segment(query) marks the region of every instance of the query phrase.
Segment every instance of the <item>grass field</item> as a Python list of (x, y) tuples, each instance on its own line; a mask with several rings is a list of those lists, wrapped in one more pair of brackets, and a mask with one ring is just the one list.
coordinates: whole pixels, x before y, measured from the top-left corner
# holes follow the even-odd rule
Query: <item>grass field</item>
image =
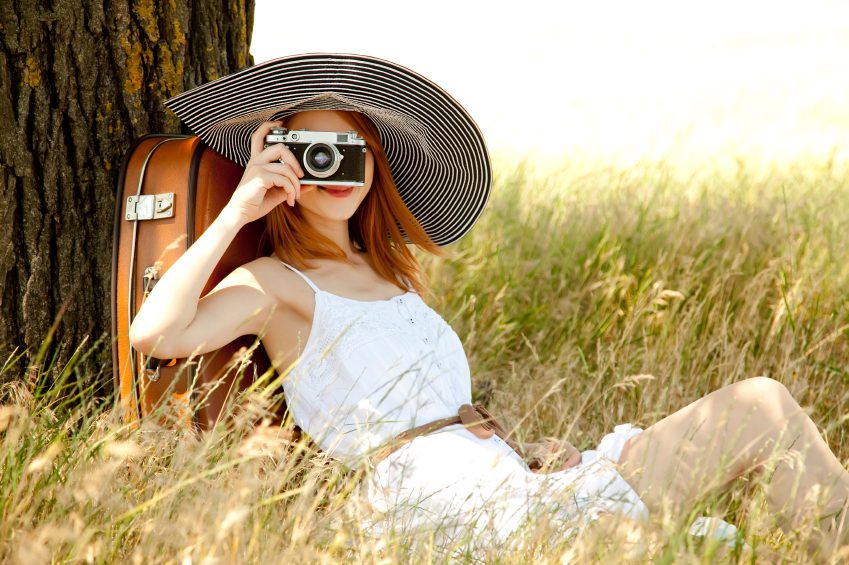
[[(446, 260), (420, 256), (435, 290), (429, 304), (446, 318), (462, 339), (472, 371), (474, 400), (484, 402), (528, 441), (552, 435), (567, 438), (580, 449), (591, 449), (616, 423), (629, 422), (644, 427), (722, 385), (760, 374), (780, 380), (809, 412), (838, 457), (849, 466), (849, 253), (844, 236), (849, 228), (849, 173), (845, 165), (824, 160), (756, 167), (741, 159), (725, 167), (681, 170), (663, 162), (643, 162), (626, 168), (576, 162), (544, 176), (530, 164), (497, 160), (494, 191), (486, 213)], [(232, 425), (203, 435), (173, 431), (150, 420), (137, 429), (124, 428), (111, 402), (95, 401), (91, 389), (74, 386), (72, 365), (58, 386), (44, 387), (45, 368), (26, 372), (35, 359), (9, 358), (2, 371), (29, 376), (3, 389), (0, 419), (3, 459), (0, 469), (0, 561), (24, 563), (431, 562), (439, 558), (407, 538), (368, 539), (358, 530), (352, 476), (336, 463), (283, 440), (273, 428), (252, 426), (270, 400), (255, 392), (238, 399)], [(611, 533), (589, 528), (571, 540), (545, 541), (546, 523), (527, 532), (525, 549), (489, 551), (467, 556), (469, 562), (713, 562), (718, 548), (686, 534), (686, 516), (658, 516), (645, 525), (623, 523)], [(756, 485), (742, 482), (728, 494), (693, 509), (692, 515), (718, 515), (737, 526), (757, 562), (776, 552), (789, 563), (801, 561), (803, 536), (787, 536), (773, 526)], [(80, 356), (108, 348), (108, 340), (81, 345)]]

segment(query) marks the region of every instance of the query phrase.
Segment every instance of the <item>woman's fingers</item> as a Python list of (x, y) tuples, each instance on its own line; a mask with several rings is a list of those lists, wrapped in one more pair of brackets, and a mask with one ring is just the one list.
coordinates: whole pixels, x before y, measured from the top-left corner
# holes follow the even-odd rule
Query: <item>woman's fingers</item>
[(560, 470), (564, 470), (578, 465), (581, 461), (581, 454), (572, 444), (565, 440), (548, 440), (543, 443), (529, 443), (524, 445), (528, 456), (533, 464), (530, 466), (540, 465), (535, 469), (531, 468), (535, 472), (548, 472), (553, 469)]
[(300, 199), (301, 193), (301, 187), (299, 178), (288, 164), (274, 162), (263, 165), (263, 168), (269, 171), (286, 176), (291, 182), (296, 191), (296, 197)]
[(282, 183), (277, 180), (270, 182), (269, 177), (265, 177), (266, 187), (270, 189), (272, 185), (283, 187), (292, 194), (287, 195), (287, 199), (290, 205), (294, 207), (294, 201), (300, 198), (302, 193), (299, 177), (304, 177), (304, 172), (298, 160), (287, 146), (282, 143), (274, 143), (265, 148), (265, 138), (272, 128), (282, 126), (282, 120), (275, 120), (262, 123), (253, 133), (251, 137), (251, 157), (246, 167), (260, 167), (268, 173), (285, 177), (288, 181)]
[(250, 160), (252, 160), (263, 151), (265, 142), (265, 137), (273, 127), (278, 127), (282, 125), (282, 120), (275, 120), (273, 121), (268, 121), (263, 123), (255, 130), (251, 136), (251, 155)]
[(566, 469), (574, 466), (580, 463), (582, 458), (581, 453), (572, 444), (565, 440), (561, 440), (560, 448), (562, 449), (565, 457), (567, 458), (561, 469)]
[(565, 470), (569, 468), (573, 467), (579, 464), (582, 460), (582, 456), (580, 452), (575, 452), (570, 455), (566, 462), (559, 470)]
[(262, 123), (254, 132), (251, 137), (251, 156), (248, 164), (278, 162), (289, 164), (298, 177), (302, 177), (305, 173), (297, 159), (288, 147), (283, 143), (273, 143), (265, 148), (265, 138), (272, 128), (282, 126), (282, 120), (276, 120)]
[(272, 162), (262, 166), (265, 168), (276, 173), (285, 175), (292, 181), (296, 189), (298, 200), (305, 192), (309, 192), (316, 189), (316, 185), (312, 184), (303, 185), (298, 177), (289, 165), (285, 163)]
[(261, 151), (256, 157), (251, 159), (257, 163), (261, 163), (265, 164), (275, 162), (280, 162), (288, 164), (297, 175), (299, 177), (304, 176), (304, 172), (300, 164), (297, 159), (288, 147), (282, 143), (274, 143)]
[(299, 177), (304, 175), (301, 167), (293, 153), (283, 143), (275, 143), (265, 147), (265, 137), (273, 127), (283, 125), (281, 120), (262, 123), (251, 135), (251, 157), (245, 167), (244, 173), (227, 206), (233, 206), (240, 217), (250, 222), (262, 217), (286, 199), (292, 208), (301, 195), (300, 181)]
[(268, 190), (265, 197), (268, 197), (271, 191), (271, 197), (275, 199), (274, 204), (275, 206), (284, 200), (288, 202), (290, 207), (295, 205), (295, 196), (297, 192), (291, 179), (285, 175), (269, 171), (263, 171), (259, 177)]

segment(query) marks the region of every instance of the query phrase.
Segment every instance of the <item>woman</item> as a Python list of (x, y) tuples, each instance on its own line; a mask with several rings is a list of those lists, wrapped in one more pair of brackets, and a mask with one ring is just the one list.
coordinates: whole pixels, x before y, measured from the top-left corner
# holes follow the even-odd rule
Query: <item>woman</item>
[[(821, 518), (819, 538), (812, 538), (810, 552), (827, 552), (847, 540), (849, 526), (842, 524), (849, 499), (849, 475), (821, 438), (814, 424), (779, 382), (762, 377), (731, 384), (696, 401), (643, 431), (624, 423), (602, 439), (598, 449), (578, 453), (566, 443), (517, 445), (476, 418), (423, 431), (410, 441), (391, 443), (392, 438), (426, 423), (444, 420), (472, 402), (469, 369), (459, 336), (423, 301), (417, 261), (404, 244), (404, 237), (434, 254), (441, 251), (422, 227), (424, 213), (413, 214), (400, 197), (380, 131), (364, 112), (325, 110), (300, 110), (283, 119), (266, 121), (253, 130), (245, 173), (227, 205), (206, 231), (161, 278), (131, 324), (131, 342), (136, 349), (158, 357), (179, 358), (215, 350), (242, 335), (259, 335), (275, 369), (283, 373), (287, 403), (297, 423), (322, 449), (351, 467), (367, 462), (372, 472), (364, 483), (373, 512), (371, 528), (432, 529), (446, 542), (466, 533), (485, 545), (502, 543), (530, 516), (547, 510), (567, 523), (611, 513), (642, 519), (670, 504), (682, 509), (702, 495), (724, 487), (743, 473), (762, 470), (776, 461), (766, 498), (785, 529), (797, 528), (805, 517)], [(305, 171), (284, 143), (264, 147), (265, 136), (277, 125), (293, 130), (356, 131), (366, 139), (365, 185), (342, 191), (300, 181)], [(237, 267), (203, 298), (199, 295), (220, 258), (242, 225), (264, 217), (275, 253)], [(531, 454), (547, 459), (541, 473), (533, 472), (529, 465)]]

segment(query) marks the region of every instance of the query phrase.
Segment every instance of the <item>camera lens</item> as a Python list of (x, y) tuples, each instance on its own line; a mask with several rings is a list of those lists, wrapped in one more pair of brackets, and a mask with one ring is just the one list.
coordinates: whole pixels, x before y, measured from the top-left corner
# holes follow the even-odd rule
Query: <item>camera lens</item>
[(332, 161), (332, 157), (330, 153), (323, 148), (319, 147), (308, 156), (311, 166), (317, 170), (322, 170), (327, 168)]
[(334, 174), (340, 167), (342, 156), (335, 147), (329, 144), (321, 142), (317, 142), (308, 146), (304, 152), (303, 162), (305, 170), (316, 178), (327, 178)]

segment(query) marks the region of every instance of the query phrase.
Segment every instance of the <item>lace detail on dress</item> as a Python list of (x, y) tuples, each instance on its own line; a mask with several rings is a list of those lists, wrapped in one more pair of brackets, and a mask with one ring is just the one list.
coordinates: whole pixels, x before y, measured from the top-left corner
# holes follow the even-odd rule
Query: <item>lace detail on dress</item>
[(471, 383), (468, 362), (460, 339), (440, 315), (426, 304), (417, 293), (411, 292), (384, 300), (362, 301), (317, 290), (312, 327), (296, 363), (283, 382), (288, 406), (295, 422), (315, 440), (327, 454), (351, 462), (368, 449), (415, 425), (453, 415), (461, 404), (471, 402)]
[[(320, 291), (316, 293), (316, 302), (312, 332), (302, 355), (311, 359), (303, 369), (306, 381), (317, 388), (326, 385), (334, 373), (341, 369), (340, 363), (356, 350), (373, 341), (394, 335), (403, 336), (415, 335), (421, 342), (423, 346), (434, 350), (446, 328), (451, 330), (443, 320), (415, 294), (407, 294), (382, 301), (358, 301)], [(438, 359), (434, 362), (438, 368), (443, 369), (444, 362)]]

